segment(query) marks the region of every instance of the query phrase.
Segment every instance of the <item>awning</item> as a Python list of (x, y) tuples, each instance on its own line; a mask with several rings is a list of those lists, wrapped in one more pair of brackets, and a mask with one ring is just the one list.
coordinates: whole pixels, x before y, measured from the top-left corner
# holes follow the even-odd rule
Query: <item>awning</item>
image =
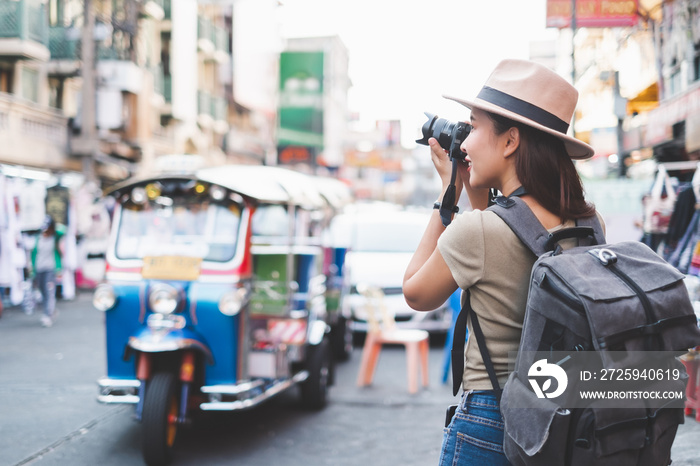
[(628, 100), (627, 103), (626, 111), (628, 115), (643, 113), (647, 112), (659, 106), (659, 99), (658, 84), (654, 82), (634, 97)]

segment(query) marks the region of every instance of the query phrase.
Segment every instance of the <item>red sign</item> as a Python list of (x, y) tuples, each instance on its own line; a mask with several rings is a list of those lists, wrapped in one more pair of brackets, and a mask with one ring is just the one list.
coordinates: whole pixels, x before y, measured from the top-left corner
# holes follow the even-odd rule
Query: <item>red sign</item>
[(315, 160), (313, 149), (314, 148), (301, 146), (280, 146), (278, 149), (278, 164), (289, 164), (302, 163), (313, 164)]
[[(586, 27), (591, 28), (624, 27), (636, 25), (638, 21), (638, 0), (575, 0), (576, 8), (576, 28)], [(571, 27), (572, 0), (547, 0), (546, 9), (546, 27), (567, 28)]]

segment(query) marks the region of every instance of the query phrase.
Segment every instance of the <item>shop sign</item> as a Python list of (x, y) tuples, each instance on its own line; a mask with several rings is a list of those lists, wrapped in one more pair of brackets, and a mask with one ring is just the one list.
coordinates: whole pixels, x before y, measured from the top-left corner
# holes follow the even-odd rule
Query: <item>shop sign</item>
[(382, 165), (382, 157), (379, 151), (375, 150), (368, 152), (350, 150), (346, 152), (344, 165), (355, 167), (365, 167), (380, 168)]
[(324, 52), (283, 52), (280, 57), (280, 86), (278, 143), (282, 146), (302, 146), (323, 149), (323, 112)]
[(56, 223), (66, 225), (68, 224), (68, 210), (70, 202), (70, 193), (68, 188), (60, 185), (57, 185), (47, 188), (45, 203), (46, 213), (51, 216)]
[(285, 165), (302, 163), (314, 165), (315, 159), (315, 149), (311, 147), (299, 146), (278, 146), (278, 160), (281, 165)]
[[(626, 27), (636, 25), (638, 21), (638, 0), (576, 0), (576, 28), (584, 27), (593, 28)], [(567, 28), (571, 27), (572, 7), (572, 0), (547, 0), (546, 7), (546, 27)]]
[(698, 87), (682, 95), (676, 97), (668, 101), (661, 102), (659, 107), (649, 112), (647, 128), (644, 142), (646, 146), (654, 146), (673, 139), (673, 125), (685, 120), (689, 115), (693, 115), (700, 112), (700, 87)]

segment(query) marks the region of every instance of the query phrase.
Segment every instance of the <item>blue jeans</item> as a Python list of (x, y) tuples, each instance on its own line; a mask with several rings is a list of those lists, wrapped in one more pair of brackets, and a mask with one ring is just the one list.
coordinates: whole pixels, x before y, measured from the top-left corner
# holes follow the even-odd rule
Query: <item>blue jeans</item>
[(493, 466), (506, 465), (510, 464), (504, 454), (503, 449), (504, 425), (494, 392), (490, 390), (465, 393), (456, 412), (447, 428), (445, 428), (439, 466), (446, 466), (486, 465)]
[(43, 300), (44, 314), (49, 317), (53, 317), (56, 303), (56, 273), (53, 271), (37, 271), (36, 276), (37, 285), (42, 294)]

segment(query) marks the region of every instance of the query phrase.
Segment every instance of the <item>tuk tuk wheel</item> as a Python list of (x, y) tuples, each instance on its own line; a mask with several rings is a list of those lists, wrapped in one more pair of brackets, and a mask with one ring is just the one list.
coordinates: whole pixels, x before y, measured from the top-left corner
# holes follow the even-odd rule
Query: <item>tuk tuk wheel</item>
[(327, 403), (328, 389), (331, 376), (332, 364), (332, 355), (328, 341), (325, 337), (320, 344), (308, 347), (306, 366), (309, 376), (301, 385), (301, 399), (302, 403), (306, 408), (314, 410), (319, 410), (325, 407)]
[(347, 318), (340, 316), (337, 323), (331, 332), (331, 339), (335, 358), (340, 361), (347, 361), (350, 359), (354, 344), (353, 343), (353, 333), (348, 321)]
[(177, 432), (178, 405), (177, 385), (174, 375), (169, 373), (158, 373), (149, 381), (146, 391), (144, 402), (142, 419), (143, 429), (143, 440), (142, 451), (145, 462), (150, 466), (158, 466), (167, 465), (172, 459), (172, 452)]

